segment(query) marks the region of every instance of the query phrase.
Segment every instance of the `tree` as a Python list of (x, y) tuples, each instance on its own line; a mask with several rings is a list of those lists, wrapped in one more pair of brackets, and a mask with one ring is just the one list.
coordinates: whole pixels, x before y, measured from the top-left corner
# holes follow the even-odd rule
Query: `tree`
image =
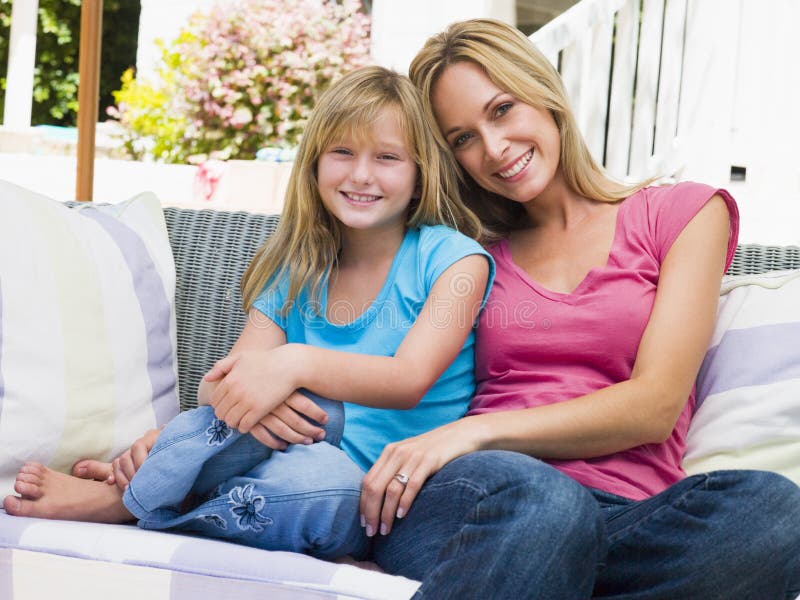
[[(74, 126), (76, 121), (77, 105), (79, 39), (81, 0), (39, 0), (36, 63), (34, 78), (32, 124), (48, 124)], [(135, 62), (140, 8), (140, 0), (105, 0), (103, 12), (103, 29), (99, 113), (105, 119), (106, 108), (114, 103), (112, 92), (118, 87), (121, 74)], [(0, 0), (0, 90), (5, 90), (12, 0)], [(0, 115), (4, 106), (4, 92), (0, 96)], [(125, 27), (111, 28), (110, 23), (124, 23)]]

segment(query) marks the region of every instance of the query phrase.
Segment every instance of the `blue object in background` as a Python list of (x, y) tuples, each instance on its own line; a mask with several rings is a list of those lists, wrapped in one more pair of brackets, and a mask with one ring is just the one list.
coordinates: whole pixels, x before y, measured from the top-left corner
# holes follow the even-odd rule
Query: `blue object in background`
[(256, 152), (256, 160), (278, 162), (291, 162), (295, 159), (297, 152), (296, 148), (263, 147)]

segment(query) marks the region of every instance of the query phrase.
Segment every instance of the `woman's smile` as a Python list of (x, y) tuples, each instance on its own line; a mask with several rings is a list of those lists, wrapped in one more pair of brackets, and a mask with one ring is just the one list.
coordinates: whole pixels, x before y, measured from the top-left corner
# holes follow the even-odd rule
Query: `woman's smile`
[(534, 153), (534, 149), (532, 148), (516, 160), (510, 165), (498, 171), (496, 175), (502, 179), (508, 181), (516, 180), (521, 178), (521, 174), (527, 167), (530, 163)]

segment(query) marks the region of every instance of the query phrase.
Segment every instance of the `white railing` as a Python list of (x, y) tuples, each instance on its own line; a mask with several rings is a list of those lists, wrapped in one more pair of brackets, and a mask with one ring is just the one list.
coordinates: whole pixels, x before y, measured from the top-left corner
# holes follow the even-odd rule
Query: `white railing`
[(530, 38), (560, 72), (582, 131), (592, 154), (612, 175), (625, 179), (641, 179), (647, 177), (672, 177), (684, 163), (679, 124), (686, 30), (687, 0), (583, 0), (534, 33)]

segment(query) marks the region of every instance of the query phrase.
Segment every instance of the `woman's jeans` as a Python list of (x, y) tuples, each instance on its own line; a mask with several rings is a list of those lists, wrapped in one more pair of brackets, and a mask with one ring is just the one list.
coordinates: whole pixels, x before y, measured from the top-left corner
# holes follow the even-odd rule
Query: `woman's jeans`
[(249, 435), (243, 435), (215, 417), (213, 408), (205, 406), (181, 413), (165, 427), (149, 455), (130, 483), (123, 496), (124, 505), (138, 520), (139, 527), (189, 531), (265, 549), (301, 552), (323, 558), (332, 558), (350, 554), (361, 558), (365, 553), (369, 543), (359, 523), (359, 502), (363, 472), (339, 447), (344, 423), (343, 404), (304, 392), (322, 407), (329, 416), (325, 441), (307, 445), (291, 444), (285, 452), (273, 451)]
[(584, 487), (548, 465), (519, 453), (483, 450), (451, 461), (424, 485), (406, 517), (396, 522), (389, 536), (376, 538), (374, 559), (387, 571), (423, 581), (415, 598), (470, 600), (488, 598), (568, 600), (590, 598), (682, 600), (794, 600), (800, 593), (800, 487), (775, 473), (752, 471), (722, 471), (688, 477), (653, 498), (638, 502)]

